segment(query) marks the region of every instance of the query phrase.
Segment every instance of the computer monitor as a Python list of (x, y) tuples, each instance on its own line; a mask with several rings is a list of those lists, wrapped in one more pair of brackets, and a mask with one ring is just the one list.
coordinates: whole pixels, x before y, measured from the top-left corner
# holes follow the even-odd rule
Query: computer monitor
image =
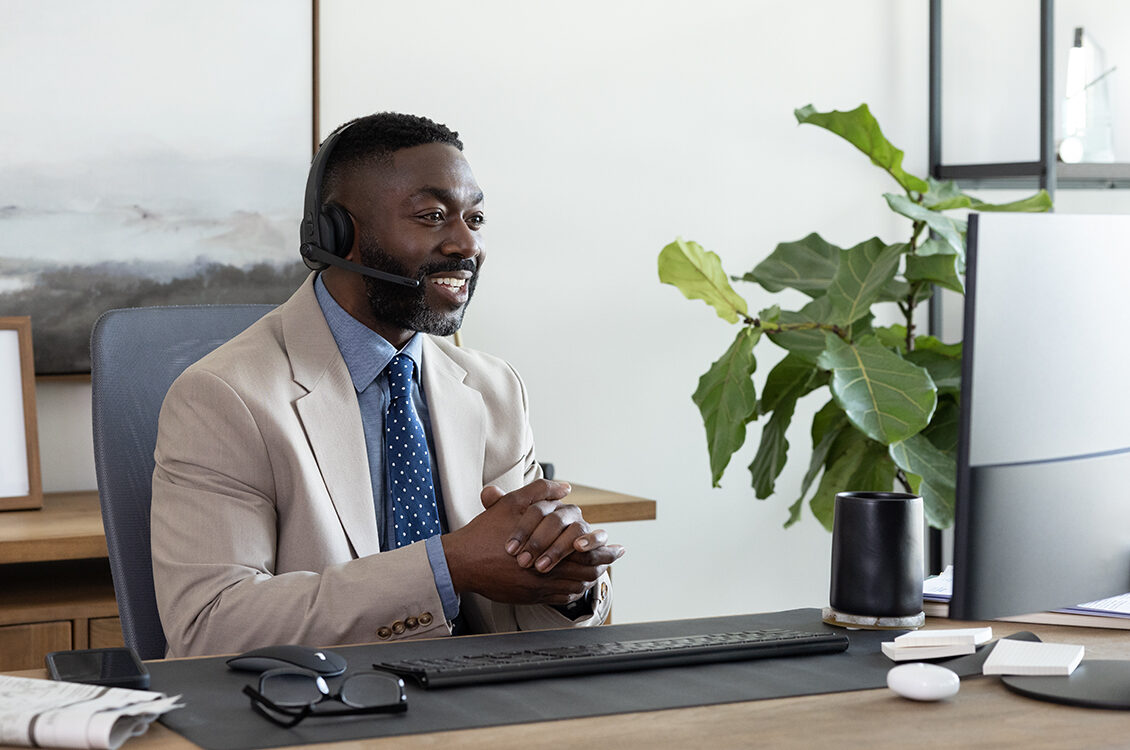
[(974, 213), (969, 221), (954, 541), (954, 583), (950, 617), (979, 620), (1061, 608), (1130, 591), (1130, 216)]

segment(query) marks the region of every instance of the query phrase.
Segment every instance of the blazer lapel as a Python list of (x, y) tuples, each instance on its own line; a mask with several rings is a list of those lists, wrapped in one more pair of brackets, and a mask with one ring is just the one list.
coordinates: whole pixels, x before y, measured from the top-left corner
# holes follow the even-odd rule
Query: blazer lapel
[(296, 409), (340, 522), (356, 554), (360, 557), (380, 552), (363, 427), (355, 391), (348, 370), (322, 314), (313, 290), (313, 273), (282, 310), (284, 344), (291, 362), (294, 380), (309, 392), (296, 400)]
[(424, 337), (422, 349), (422, 372), (448, 525), (451, 529), (463, 527), (482, 510), (480, 495), (483, 484), (482, 476), (486, 442), (485, 427), (485, 407), (480, 393), (464, 383), (466, 371), (452, 360), (428, 337)]

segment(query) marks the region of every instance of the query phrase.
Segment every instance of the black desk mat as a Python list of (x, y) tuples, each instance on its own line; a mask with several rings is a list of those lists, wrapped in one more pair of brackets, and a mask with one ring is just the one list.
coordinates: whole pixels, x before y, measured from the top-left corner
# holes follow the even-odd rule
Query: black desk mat
[[(407, 714), (371, 717), (309, 718), (293, 729), (281, 729), (254, 712), (241, 688), (256, 681), (254, 673), (229, 671), (223, 658), (148, 663), (152, 690), (182, 696), (186, 707), (164, 715), (160, 721), (206, 750), (241, 750), (452, 730), (884, 687), (891, 661), (881, 653), (879, 644), (899, 634), (891, 631), (846, 631), (852, 643), (844, 653), (756, 660), (425, 691), (406, 679), (409, 707)], [(685, 635), (771, 627), (825, 630), (819, 609), (801, 609), (773, 613), (585, 628), (343, 647), (333, 649), (347, 658), (351, 671), (369, 669), (374, 661), (468, 653), (488, 649), (481, 639), (490, 637), (490, 648), (522, 648)], [(946, 665), (963, 676), (980, 673), (983, 652)]]

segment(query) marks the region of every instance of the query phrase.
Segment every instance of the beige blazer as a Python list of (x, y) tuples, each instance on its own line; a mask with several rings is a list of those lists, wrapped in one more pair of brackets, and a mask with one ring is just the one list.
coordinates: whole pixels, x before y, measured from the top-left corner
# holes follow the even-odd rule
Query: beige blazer
[[(300, 643), (323, 646), (450, 634), (423, 542), (384, 552), (380, 551), (362, 423), (352, 380), (315, 298), (311, 276), (287, 302), (188, 369), (173, 383), (161, 411), (155, 457), (151, 523), (154, 581), (169, 656), (232, 653), (267, 644)], [(449, 527), (460, 528), (482, 510), (479, 493), (489, 483), (511, 491), (538, 477), (524, 385), (507, 362), (428, 336), (423, 341), (421, 366)], [(594, 586), (594, 615), (574, 623), (551, 607), (502, 605), (471, 594), (462, 597), (461, 611), (475, 633), (597, 624), (605, 620), (612, 602), (607, 574)]]

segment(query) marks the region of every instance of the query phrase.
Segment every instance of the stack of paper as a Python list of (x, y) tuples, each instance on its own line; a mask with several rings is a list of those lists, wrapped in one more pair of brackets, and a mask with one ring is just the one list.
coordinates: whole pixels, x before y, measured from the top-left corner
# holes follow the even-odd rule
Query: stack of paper
[(909, 661), (942, 658), (975, 653), (977, 645), (988, 642), (992, 637), (992, 627), (941, 629), (915, 631), (896, 637), (893, 642), (883, 642), (881, 646), (884, 654), (895, 661)]
[(1079, 664), (1084, 654), (1084, 646), (1078, 645), (1000, 639), (997, 643), (983, 665), (983, 675), (1070, 675)]

